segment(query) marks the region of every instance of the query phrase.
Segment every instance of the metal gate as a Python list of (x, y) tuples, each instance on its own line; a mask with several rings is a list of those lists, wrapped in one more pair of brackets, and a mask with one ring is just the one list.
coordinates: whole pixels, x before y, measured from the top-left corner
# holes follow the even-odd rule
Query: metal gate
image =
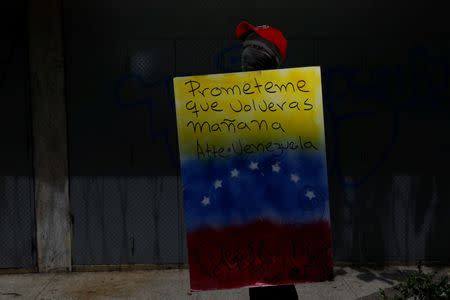
[[(172, 78), (179, 75), (240, 71), (239, 44), (230, 39), (238, 20), (235, 9), (248, 10), (255, 20), (271, 20), (290, 32), (288, 58), (284, 67), (320, 65), (322, 69), (328, 166), (329, 170), (331, 215), (335, 260), (360, 263), (415, 262), (419, 259), (448, 263), (450, 250), (448, 235), (450, 206), (448, 185), (449, 143), (442, 135), (450, 129), (449, 114), (449, 42), (436, 36), (422, 40), (413, 36), (391, 35), (391, 25), (380, 29), (387, 35), (367, 36), (370, 20), (358, 27), (347, 28), (344, 21), (338, 28), (324, 17), (320, 27), (304, 28), (297, 23), (304, 19), (276, 17), (266, 11), (256, 12), (251, 4), (242, 4), (237, 1), (205, 2), (201, 8), (179, 0), (171, 4), (179, 8), (175, 11), (164, 3), (111, 1), (106, 8), (97, 1), (68, 1), (65, 9), (70, 181), (70, 196), (74, 220), (73, 261), (75, 265), (140, 263), (149, 264), (185, 263), (186, 259), (172, 89)], [(292, 4), (291, 12), (302, 12), (301, 2)], [(310, 24), (317, 24), (317, 20), (305, 15)], [(196, 23), (188, 18), (197, 15)], [(355, 19), (346, 15), (345, 20)]]
[[(69, 43), (67, 47), (66, 65), (69, 76), (68, 88), (68, 100), (70, 195), (73, 218), (73, 264), (78, 265), (121, 264), (179, 264), (185, 261), (184, 227), (182, 218), (176, 133), (174, 116), (169, 85), (164, 81), (148, 87), (146, 77), (167, 78), (174, 70), (174, 51), (172, 42), (162, 41), (151, 41), (139, 48), (101, 41), (90, 40), (90, 44), (98, 45), (88, 49), (82, 45)], [(143, 80), (142, 94), (124, 96), (125, 89), (130, 88), (136, 93), (136, 87), (126, 87), (122, 85), (139, 83)], [(129, 77), (139, 75), (143, 77), (135, 81)], [(98, 78), (88, 83), (85, 78)], [(154, 57), (162, 58), (155, 62)], [(147, 74), (149, 64), (151, 73)]]
[(31, 121), (29, 105), (28, 84), (28, 58), (26, 28), (26, 16), (25, 1), (8, 1), (0, 11), (0, 99), (1, 103), (0, 116), (0, 137), (1, 141), (0, 152), (0, 268), (24, 268), (29, 269), (35, 267), (35, 250), (34, 243), (35, 239), (34, 214), (33, 176), (31, 142)]

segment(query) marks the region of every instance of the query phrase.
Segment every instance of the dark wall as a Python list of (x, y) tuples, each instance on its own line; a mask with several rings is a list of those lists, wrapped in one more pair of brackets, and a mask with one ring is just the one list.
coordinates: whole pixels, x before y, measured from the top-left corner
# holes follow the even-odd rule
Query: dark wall
[(35, 264), (34, 235), (34, 212), (33, 179), (31, 139), (31, 119), (29, 105), (28, 74), (28, 60), (26, 26), (26, 16), (25, 1), (11, 1), (1, 5), (0, 16), (0, 142), (0, 268), (33, 268)]
[(443, 3), (372, 1), (275, 1), (215, 1), (196, 3), (181, 1), (114, 1), (64, 1), (64, 14), (71, 205), (74, 217), (73, 260), (75, 264), (150, 263), (186, 263), (175, 117), (171, 78), (180, 75), (239, 71), (239, 43), (233, 40), (234, 27), (242, 18), (258, 24), (270, 24), (282, 29), (289, 41), (287, 67), (320, 65), (322, 69), (332, 225), (336, 260), (356, 262), (414, 262), (420, 259), (445, 263), (450, 262), (449, 217), (450, 209), (448, 175), (450, 145), (447, 137), (450, 127), (449, 86), (450, 26)]

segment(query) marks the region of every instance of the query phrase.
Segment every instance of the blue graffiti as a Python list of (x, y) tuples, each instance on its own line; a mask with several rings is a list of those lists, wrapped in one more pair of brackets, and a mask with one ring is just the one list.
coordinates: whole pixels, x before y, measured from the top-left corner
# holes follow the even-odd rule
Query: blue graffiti
[[(332, 150), (327, 151), (329, 166), (328, 175), (337, 177), (344, 188), (356, 188), (367, 182), (387, 161), (397, 145), (399, 137), (399, 119), (402, 112), (410, 110), (417, 110), (421, 100), (410, 91), (399, 90), (396, 86), (400, 86), (399, 81), (405, 74), (404, 65), (386, 65), (367, 69), (366, 73), (369, 79), (362, 83), (356, 80), (362, 71), (355, 68), (350, 68), (343, 66), (322, 66), (323, 88), (324, 93), (323, 100), (326, 118), (325, 125), (331, 136), (327, 136), (328, 143), (332, 145)], [(372, 118), (377, 118), (381, 115), (390, 117), (382, 120), (390, 123), (389, 130), (385, 136), (386, 144), (376, 160), (368, 161), (366, 171), (357, 178), (348, 179), (344, 171), (345, 162), (341, 158), (341, 152), (342, 140), (340, 136), (340, 131), (349, 121), (353, 123)], [(115, 87), (116, 103), (122, 110), (139, 109), (146, 109), (151, 117), (157, 111), (156, 100), (152, 95), (138, 99), (125, 99), (121, 97), (121, 91), (128, 82), (134, 81), (142, 87), (147, 89), (156, 88), (164, 89), (170, 99), (173, 99), (173, 89), (172, 76), (154, 81), (147, 81), (138, 74), (127, 74), (117, 80)], [(393, 93), (392, 97), (399, 97), (394, 101), (390, 101), (388, 111), (378, 109), (354, 111), (349, 113), (338, 113), (338, 107), (351, 95), (357, 99), (366, 99), (383, 102), (386, 90)], [(218, 51), (213, 60), (215, 64), (214, 68), (223, 73), (240, 71), (240, 58), (239, 54), (240, 44), (234, 44)], [(173, 165), (179, 167), (179, 163), (177, 147), (177, 138), (168, 127), (176, 124), (169, 124), (163, 129), (153, 129), (150, 123), (149, 137), (152, 142), (163, 142), (170, 156), (170, 160)], [(430, 59), (426, 54), (422, 53), (423, 49), (419, 48), (411, 51), (410, 60), (416, 63), (419, 56), (423, 60)], [(345, 83), (346, 88), (342, 91), (331, 92), (330, 84), (334, 79), (338, 79)], [(411, 72), (408, 76), (410, 81), (423, 83), (419, 77), (418, 72)], [(437, 109), (439, 104), (437, 98), (428, 103), (428, 109)], [(448, 83), (449, 69), (447, 64), (443, 69), (443, 75)], [(174, 101), (165, 101), (170, 106), (170, 110), (175, 116)], [(380, 77), (385, 81), (385, 89), (376, 86), (380, 83)], [(180, 76), (191, 75), (193, 74), (176, 74)]]

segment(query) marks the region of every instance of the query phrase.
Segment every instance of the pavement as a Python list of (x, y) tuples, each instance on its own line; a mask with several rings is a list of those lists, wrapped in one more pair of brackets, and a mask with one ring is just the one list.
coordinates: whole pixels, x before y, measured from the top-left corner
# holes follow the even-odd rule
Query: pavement
[[(204, 292), (191, 292), (189, 286), (189, 272), (185, 269), (169, 270), (93, 272), (51, 273), (9, 274), (0, 274), (0, 299), (149, 299), (160, 300), (164, 299), (211, 300), (223, 300), (232, 299), (240, 300), (249, 299), (247, 288)], [(394, 286), (404, 279), (407, 273), (412, 271), (415, 267), (392, 267), (379, 269), (359, 267), (336, 267), (334, 281), (295, 285), (300, 299), (343, 299), (347, 300), (356, 299), (379, 299), (379, 289), (384, 289), (388, 294), (392, 292)], [(450, 274), (450, 268), (435, 269), (441, 274)], [(431, 271), (430, 267), (424, 271)]]

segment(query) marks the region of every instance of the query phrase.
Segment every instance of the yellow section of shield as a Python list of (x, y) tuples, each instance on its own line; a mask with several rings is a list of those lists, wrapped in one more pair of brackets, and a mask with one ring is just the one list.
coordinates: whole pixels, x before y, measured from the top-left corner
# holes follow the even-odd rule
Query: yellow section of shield
[(305, 67), (260, 71), (192, 76), (174, 78), (174, 86), (178, 133), (179, 144), (181, 157), (188, 157), (195, 156), (198, 151), (198, 145), (212, 145), (226, 148), (237, 141), (256, 144), (267, 143), (280, 143), (299, 140), (299, 136), (313, 142), (318, 146), (324, 146), (324, 130), (321, 79), (320, 67)]

